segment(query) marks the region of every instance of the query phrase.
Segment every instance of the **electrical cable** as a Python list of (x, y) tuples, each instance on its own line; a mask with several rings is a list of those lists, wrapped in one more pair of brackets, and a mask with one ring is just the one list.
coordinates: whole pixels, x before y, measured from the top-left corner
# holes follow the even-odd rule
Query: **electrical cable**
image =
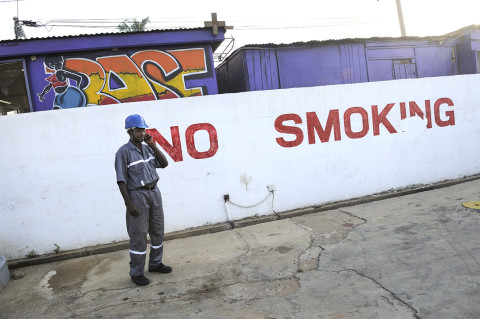
[(373, 24), (381, 22), (382, 21), (363, 22), (359, 21), (357, 22), (334, 23), (315, 25), (293, 26), (264, 26), (266, 27), (258, 26), (254, 26), (256, 25), (251, 26), (245, 25), (247, 26), (237, 26), (236, 25), (235, 30), (257, 30), (276, 29), (280, 30), (285, 29), (290, 29), (313, 28), (336, 27), (343, 26), (360, 25), (369, 24)]
[(242, 208), (252, 208), (257, 206), (261, 204), (267, 200), (273, 192), (273, 191), (271, 192), (269, 191), (265, 198), (264, 198), (259, 202), (255, 204), (251, 205), (244, 206), (244, 205), (237, 204), (233, 202), (229, 199), (225, 200), (231, 203), (233, 205)]
[(242, 208), (252, 208), (257, 206), (263, 203), (272, 195), (272, 202), (271, 206), (272, 212), (276, 215), (278, 220), (282, 219), (282, 217), (275, 211), (274, 206), (275, 195), (275, 191), (273, 189), (268, 191), (270, 192), (261, 200), (257, 203), (252, 205), (243, 205), (237, 204), (231, 201), (229, 195), (224, 195), (225, 207), (225, 208), (229, 222), (233, 229), (234, 228), (235, 228), (227, 203), (228, 202), (233, 205)]

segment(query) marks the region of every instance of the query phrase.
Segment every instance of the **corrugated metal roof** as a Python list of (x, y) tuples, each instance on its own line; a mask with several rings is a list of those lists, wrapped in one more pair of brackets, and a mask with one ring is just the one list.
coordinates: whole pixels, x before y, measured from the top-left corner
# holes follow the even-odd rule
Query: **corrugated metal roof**
[(134, 34), (157, 33), (169, 32), (184, 31), (192, 31), (212, 29), (208, 27), (198, 27), (196, 28), (183, 28), (161, 29), (156, 29), (143, 31), (129, 32), (109, 32), (86, 34), (75, 35), (57, 36), (43, 37), (39, 37), (24, 39), (20, 39), (0, 40), (0, 43), (16, 42), (23, 41), (32, 41), (58, 39), (76, 38), (87, 37), (92, 37), (109, 35), (114, 36), (119, 36), (127, 34)]
[(242, 46), (240, 49), (255, 48), (270, 48), (293, 47), (306, 47), (319, 46), (331, 44), (355, 43), (370, 42), (380, 42), (389, 41), (393, 42), (414, 41), (440, 41), (452, 38), (455, 36), (453, 35), (443, 35), (441, 36), (435, 36), (419, 37), (415, 36), (399, 37), (382, 37), (360, 38), (328, 39), (330, 40), (315, 40), (304, 42), (296, 42), (285, 44), (275, 44), (271, 43), (265, 44), (250, 44)]
[(444, 36), (459, 36), (464, 34), (472, 30), (480, 28), (480, 25), (473, 24), (459, 29), (450, 33), (449, 33)]
[(457, 37), (472, 30), (480, 28), (480, 25), (473, 24), (462, 28), (447, 34), (438, 36), (430, 36), (420, 37), (416, 36), (396, 37), (381, 37), (359, 38), (330, 39), (326, 40), (315, 40), (304, 42), (296, 42), (284, 44), (275, 44), (271, 43), (265, 44), (250, 44), (242, 46), (240, 49), (249, 48), (268, 48), (291, 47), (303, 47), (318, 46), (332, 44), (352, 43), (369, 42), (375, 42), (392, 41), (396, 42), (407, 41), (440, 41)]
[(23, 39), (4, 41), (0, 41), (0, 58), (7, 58), (34, 55), (51, 54), (62, 54), (83, 51), (116, 49), (120, 48), (125, 49), (137, 47), (171, 46), (209, 44), (214, 52), (224, 40), (224, 33), (225, 29), (221, 28), (218, 35), (213, 35), (211, 28), (205, 27), (200, 28), (181, 28), (175, 29), (153, 30), (134, 32), (100, 33), (88, 35), (76, 35), (56, 37)]

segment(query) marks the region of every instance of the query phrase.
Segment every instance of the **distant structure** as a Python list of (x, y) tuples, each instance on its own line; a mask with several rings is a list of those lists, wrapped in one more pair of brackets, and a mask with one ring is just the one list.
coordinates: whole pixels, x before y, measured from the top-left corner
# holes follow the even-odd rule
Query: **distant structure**
[(428, 37), (413, 37), (350, 39), (305, 42), (277, 45), (247, 45), (236, 50), (221, 63), (216, 69), (220, 93), (226, 93), (329, 85), (368, 82), (389, 80), (480, 73), (480, 26), (472, 25), (442, 36)]

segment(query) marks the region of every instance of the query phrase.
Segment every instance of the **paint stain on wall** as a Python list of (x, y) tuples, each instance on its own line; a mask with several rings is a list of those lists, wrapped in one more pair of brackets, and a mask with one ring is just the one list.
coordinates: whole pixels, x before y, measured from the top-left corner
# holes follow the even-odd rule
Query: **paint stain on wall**
[(248, 186), (251, 182), (252, 181), (252, 177), (250, 176), (246, 177), (248, 176), (246, 174), (242, 174), (240, 178), (241, 184), (242, 182), (245, 186), (247, 192), (248, 190)]

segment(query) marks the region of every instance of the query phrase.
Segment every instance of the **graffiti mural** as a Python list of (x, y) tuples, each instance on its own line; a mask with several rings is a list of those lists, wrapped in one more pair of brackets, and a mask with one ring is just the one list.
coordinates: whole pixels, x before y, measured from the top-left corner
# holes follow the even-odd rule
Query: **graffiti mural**
[[(54, 109), (81, 107), (86, 105), (86, 98), (82, 90), (89, 83), (86, 82), (84, 77), (76, 72), (64, 69), (65, 62), (63, 56), (45, 56), (45, 65), (50, 71), (51, 75), (46, 79), (49, 83), (38, 95), (40, 101), (44, 101), (46, 95), (52, 88), (55, 94), (53, 108)], [(76, 86), (71, 85), (70, 80), (76, 81)]]
[(207, 95), (207, 88), (203, 86), (187, 87), (186, 80), (198, 78), (214, 77), (213, 69), (207, 61), (204, 47), (189, 49), (167, 50), (146, 50), (113, 55), (98, 56), (93, 58), (79, 57), (45, 56), (44, 65), (47, 84), (42, 92), (37, 93), (39, 99), (42, 103), (52, 88), (55, 95), (52, 108), (59, 109), (81, 107), (91, 105), (102, 105), (131, 102), (156, 100)]

